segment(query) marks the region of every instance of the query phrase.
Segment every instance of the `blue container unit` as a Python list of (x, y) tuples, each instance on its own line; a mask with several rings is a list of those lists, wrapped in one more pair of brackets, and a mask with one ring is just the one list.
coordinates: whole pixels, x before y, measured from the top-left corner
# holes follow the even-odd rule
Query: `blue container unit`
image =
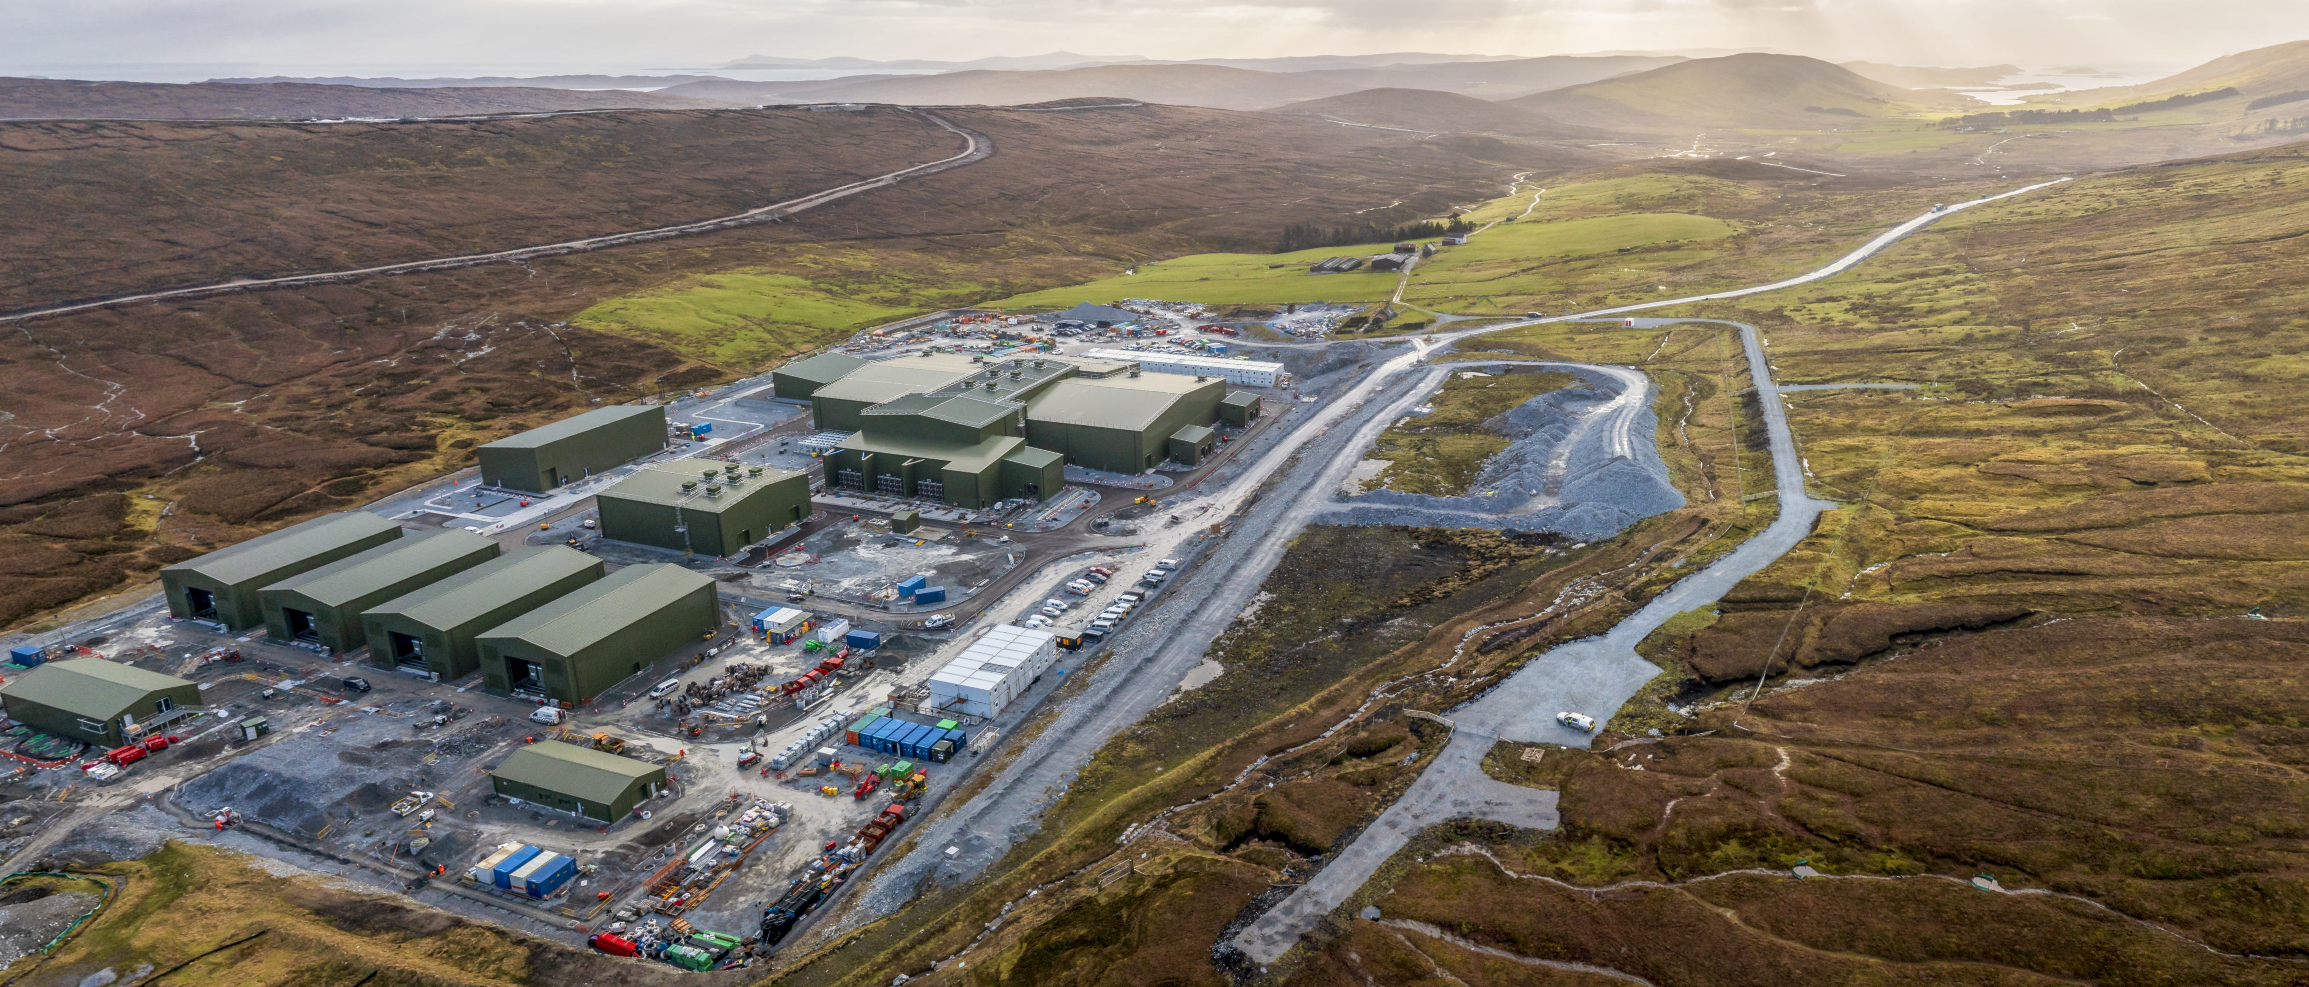
[(573, 857), (556, 853), (542, 854), (513, 876), (514, 889), (534, 899), (542, 899), (550, 896), (559, 890), (577, 874), (576, 863)]
[(492, 870), (492, 881), (495, 887), (505, 890), (512, 890), (514, 886), (512, 882), (513, 875), (538, 857), (542, 852), (539, 847), (525, 845), (497, 864)]
[(946, 599), (946, 588), (942, 586), (925, 586), (916, 591), (913, 598), (915, 603), (924, 604), (943, 603)]
[(913, 575), (899, 582), (896, 587), (899, 597), (912, 597), (927, 584), (926, 577), (921, 575)]
[(12, 662), (21, 667), (30, 668), (44, 663), (48, 658), (44, 647), (31, 645), (13, 647), (10, 653)]
[(876, 649), (882, 644), (880, 633), (860, 630), (852, 630), (846, 635), (845, 642), (852, 650), (865, 651), (871, 651)]
[(713, 427), (711, 423), (702, 422), (691, 426), (690, 430), (693, 436), (703, 436), (712, 432)]
[(944, 737), (945, 731), (926, 725), (913, 732), (906, 738), (904, 755), (910, 759), (923, 760), (928, 759), (931, 746)]
[(896, 744), (894, 736), (908, 730), (915, 725), (906, 721), (894, 719), (885, 719), (874, 725), (869, 731), (861, 731), (861, 744), (880, 753), (890, 754), (896, 752)]

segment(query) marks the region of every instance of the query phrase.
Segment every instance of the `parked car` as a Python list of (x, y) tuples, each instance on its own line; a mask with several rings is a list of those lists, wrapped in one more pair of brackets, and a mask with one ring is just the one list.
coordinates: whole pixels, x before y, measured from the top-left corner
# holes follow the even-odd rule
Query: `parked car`
[(1103, 584), (1108, 581), (1109, 577), (1103, 574), (1093, 572), (1085, 575), (1084, 579), (1095, 584)]
[(1028, 616), (1022, 623), (1027, 628), (1040, 628), (1053, 626), (1054, 622), (1049, 617), (1039, 614)]
[(343, 678), (342, 683), (343, 690), (347, 692), (366, 693), (372, 690), (372, 685), (365, 678), (357, 676)]
[(1110, 631), (1116, 626), (1115, 621), (1108, 619), (1099, 619), (1092, 622), (1091, 627), (1102, 631)]
[(1134, 592), (1128, 592), (1118, 596), (1118, 602), (1135, 605), (1143, 601), (1145, 597), (1141, 594)]
[(534, 722), (547, 725), (556, 725), (562, 723), (566, 718), (566, 711), (550, 706), (540, 706), (529, 715), (528, 719)]
[(1156, 563), (1156, 567), (1167, 572), (1178, 568), (1183, 564), (1182, 560), (1174, 558), (1166, 558)]
[(1066, 601), (1055, 598), (1045, 600), (1045, 604), (1049, 606), (1054, 606), (1062, 610), (1070, 609), (1071, 605)]
[(1580, 731), (1592, 733), (1595, 728), (1596, 724), (1592, 717), (1579, 713), (1566, 711), (1558, 713), (1556, 717), (1559, 723)]
[(678, 679), (668, 678), (649, 690), (648, 697), (654, 699), (661, 698), (679, 690), (681, 684)]
[(956, 621), (952, 613), (939, 613), (925, 620), (922, 626), (926, 629), (937, 629), (952, 625)]

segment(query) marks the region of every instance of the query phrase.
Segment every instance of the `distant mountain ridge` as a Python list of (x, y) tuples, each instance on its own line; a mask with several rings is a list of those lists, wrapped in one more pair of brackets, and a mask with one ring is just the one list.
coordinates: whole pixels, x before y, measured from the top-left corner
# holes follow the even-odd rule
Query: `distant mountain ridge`
[(1505, 103), (1458, 94), (1427, 90), (1381, 88), (1296, 103), (1268, 111), (1289, 115), (1302, 115), (1361, 125), (1440, 133), (1480, 133), (1546, 139), (1603, 137), (1608, 133), (1595, 128), (1565, 124)]
[(1645, 72), (1506, 100), (1504, 104), (1567, 123), (1630, 132), (1684, 133), (1716, 127), (1820, 129), (1835, 118), (1884, 118), (1919, 109), (1956, 110), (1981, 105), (1964, 97), (1907, 90), (1870, 80), (1845, 68), (1803, 55), (1740, 54), (1720, 58), (1689, 60)]
[(1864, 61), (1848, 61), (1837, 64), (1866, 78), (1904, 88), (1963, 87), (1983, 87), (1997, 85), (1999, 81), (2023, 74), (2021, 67), (2009, 64), (1962, 68), (1904, 66)]
[(287, 83), (235, 84), (210, 83), (172, 84), (0, 78), (0, 120), (89, 119), (168, 120), (224, 119), (277, 120), (360, 118), (448, 117), (612, 109), (690, 109), (719, 107), (723, 104), (693, 98), (620, 90), (588, 91), (545, 88), (385, 88)]

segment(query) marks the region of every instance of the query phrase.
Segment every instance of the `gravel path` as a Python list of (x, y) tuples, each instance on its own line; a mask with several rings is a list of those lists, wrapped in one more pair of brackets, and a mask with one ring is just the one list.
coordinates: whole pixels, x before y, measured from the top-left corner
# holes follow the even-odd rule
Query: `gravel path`
[[(1456, 818), (1483, 818), (1531, 828), (1554, 828), (1554, 793), (1548, 793), (1546, 822), (1535, 827), (1530, 806), (1477, 796), (1503, 786), (1482, 773), (1480, 759), (1500, 740), (1586, 747), (1592, 736), (1557, 723), (1557, 711), (1582, 712), (1602, 723), (1661, 670), (1636, 654), (1634, 646), (1673, 615), (1719, 600), (1736, 583), (1780, 558), (1809, 533), (1815, 520), (1831, 503), (1804, 495), (1802, 468), (1780, 401), (1761, 402), (1781, 501), (1779, 515), (1769, 527), (1718, 561), (1679, 582), (1601, 636), (1567, 642), (1532, 660), (1493, 690), (1451, 713), (1458, 728), (1443, 754), (1382, 817), (1290, 897), (1243, 929), (1233, 943), (1260, 965), (1272, 963), (1365, 882), (1415, 834), (1434, 824)], [(1753, 378), (1767, 391), (1773, 385), (1757, 330), (1745, 324), (1720, 322), (1739, 328)], [(1719, 320), (1637, 320), (1650, 325)]]

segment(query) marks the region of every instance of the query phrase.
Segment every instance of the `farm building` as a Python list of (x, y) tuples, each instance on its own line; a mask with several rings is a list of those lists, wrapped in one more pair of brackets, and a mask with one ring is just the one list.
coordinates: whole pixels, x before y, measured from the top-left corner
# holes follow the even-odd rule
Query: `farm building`
[(928, 680), (932, 703), (939, 711), (988, 718), (996, 717), (1056, 661), (1055, 636), (1047, 631), (1004, 624), (993, 627)]
[(629, 566), (475, 637), (486, 689), (494, 693), (531, 697), (572, 704), (585, 703), (684, 644), (700, 640), (717, 629), (722, 619), (713, 579), (669, 563)]
[(490, 773), (494, 792), (498, 795), (564, 811), (599, 823), (615, 823), (630, 814), (639, 802), (657, 795), (667, 783), (664, 766), (567, 743), (546, 741), (517, 749)]
[(217, 622), (236, 632), (254, 627), (264, 621), (259, 595), (260, 588), (401, 538), (402, 530), (395, 522), (363, 511), (321, 516), (160, 570), (171, 617)]
[(683, 463), (645, 466), (596, 496), (601, 528), (605, 538), (721, 557), (739, 554), (748, 546), (809, 518), (811, 483), (808, 473), (727, 466), (720, 473), (710, 469), (694, 470), (698, 460)]
[(282, 643), (326, 646), (333, 654), (344, 654), (368, 643), (361, 615), (365, 610), (499, 557), (501, 550), (494, 541), (464, 531), (440, 530), (393, 541), (259, 589), (267, 636)]
[(439, 682), (464, 677), (480, 667), (476, 636), (604, 577), (603, 561), (565, 546), (550, 546), (501, 556), (364, 611), (362, 620), (370, 650), (369, 664), (381, 669), (405, 669)]
[(1283, 364), (1181, 354), (1101, 349), (1088, 352), (1089, 357), (1111, 360), (1136, 360), (1144, 371), (1169, 374), (1211, 376), (1233, 383), (1247, 386), (1274, 387), (1286, 380)]
[(45, 733), (98, 746), (115, 747), (178, 709), (200, 706), (199, 689), (190, 681), (101, 659), (89, 658), (46, 663), (0, 687), (0, 702), (12, 720)]
[(663, 450), (667, 440), (666, 416), (662, 406), (617, 405), (594, 410), (480, 446), (477, 450), (484, 485), (539, 494)]

